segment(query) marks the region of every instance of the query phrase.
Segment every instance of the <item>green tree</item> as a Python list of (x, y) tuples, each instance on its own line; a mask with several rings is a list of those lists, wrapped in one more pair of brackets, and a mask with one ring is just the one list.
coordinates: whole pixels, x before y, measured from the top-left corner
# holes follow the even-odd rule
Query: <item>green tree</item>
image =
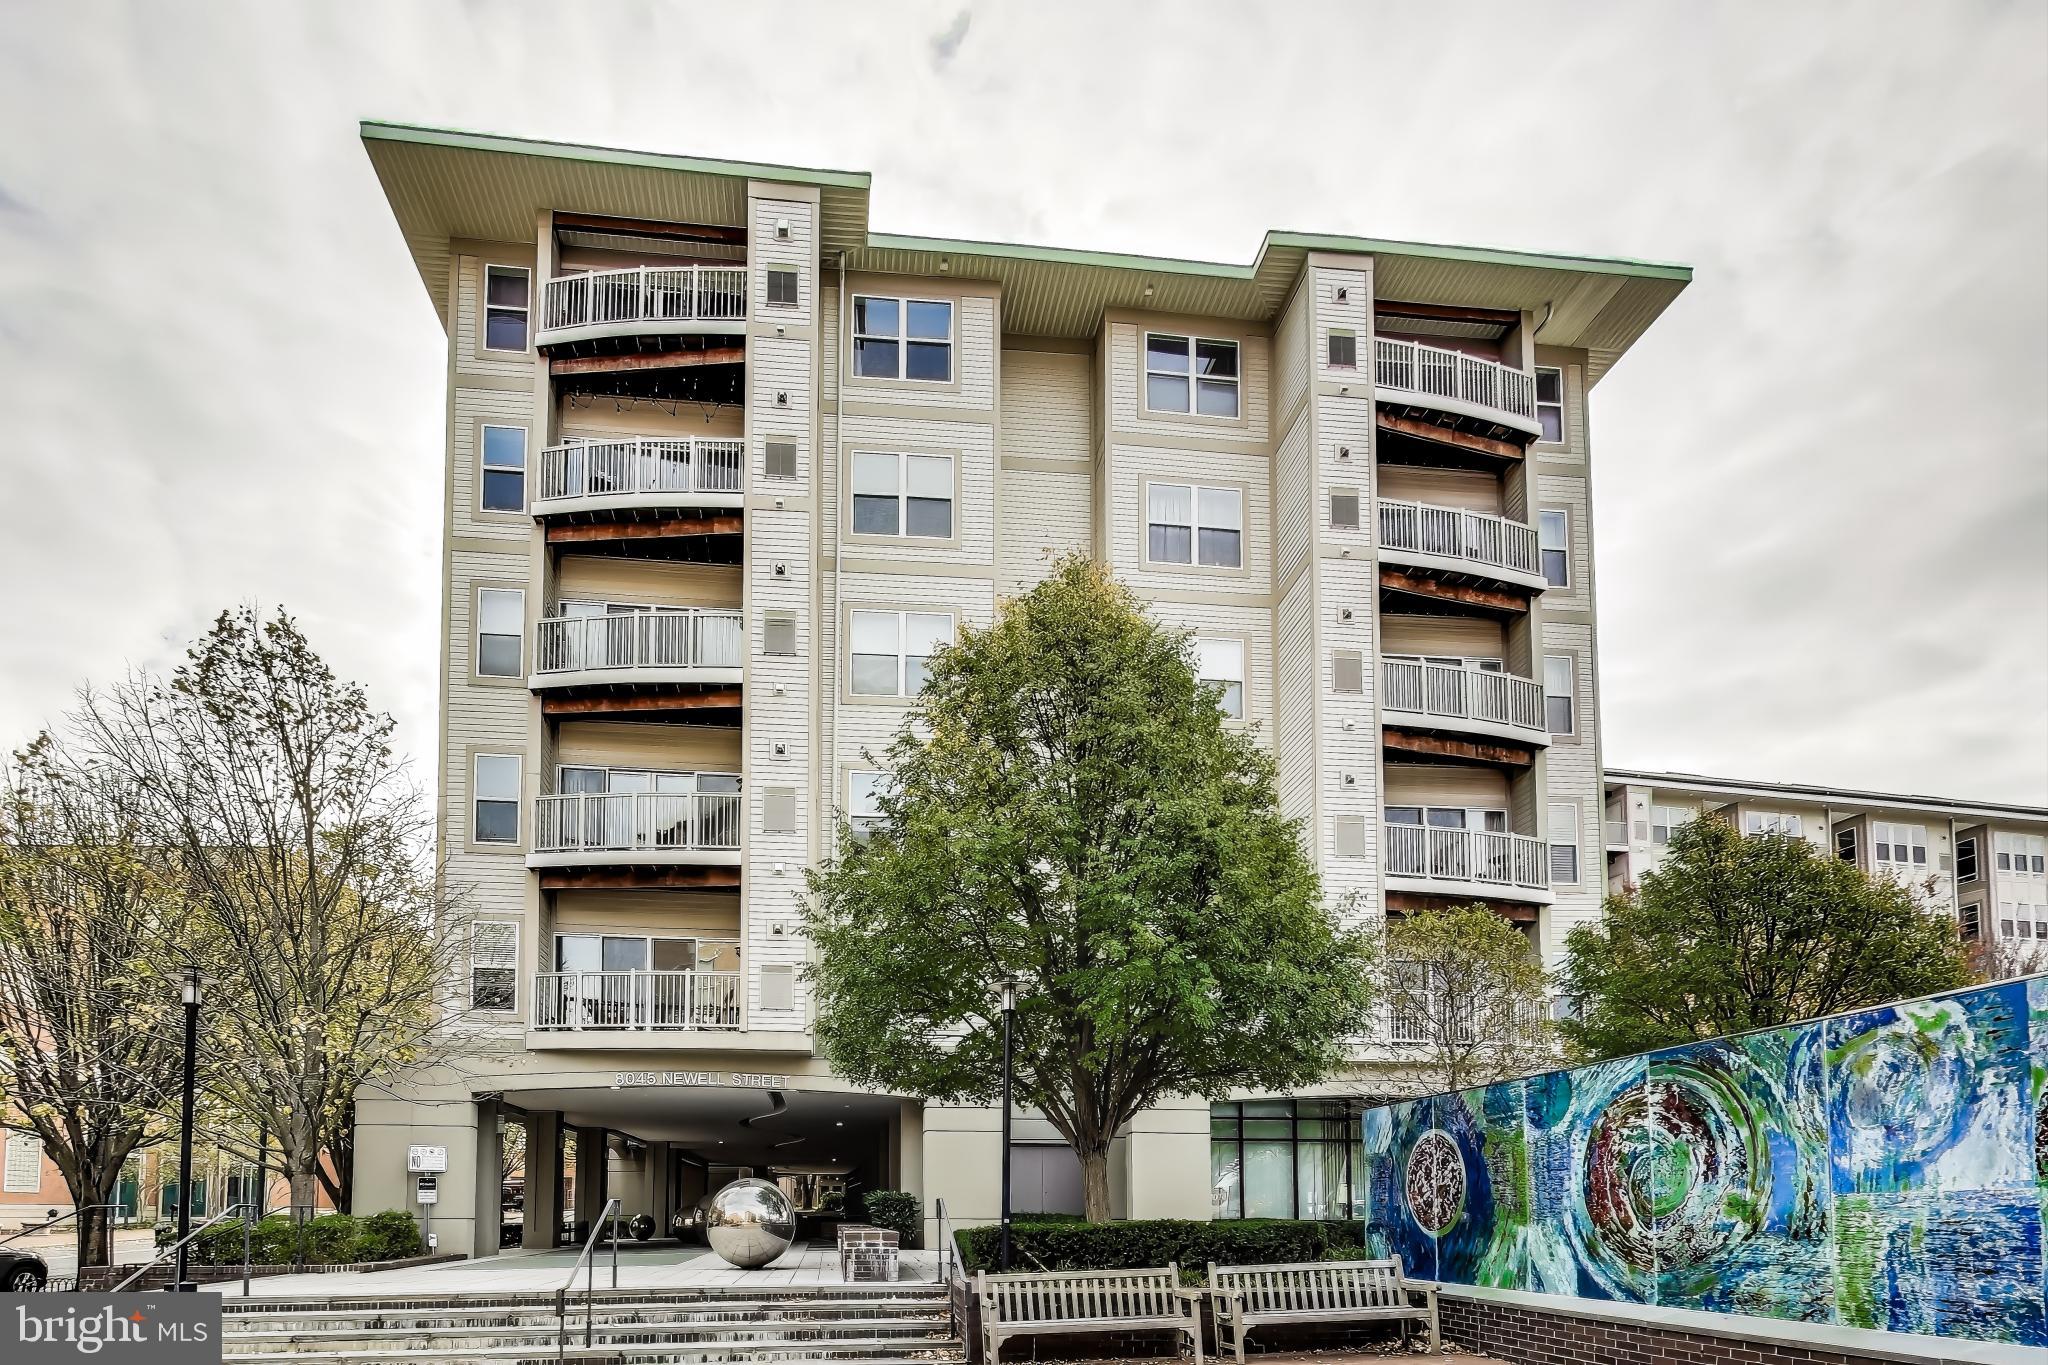
[(1460, 1090), (1542, 1070), (1551, 1058), (1555, 1039), (1546, 1011), (1547, 975), (1527, 935), (1481, 904), (1431, 910), (1391, 920), (1387, 932), (1386, 994), (1397, 1043), (1412, 1044), (1422, 1078), (1434, 1090)]
[(1665, 860), (1630, 891), (1608, 898), (1603, 922), (1572, 930), (1562, 989), (1580, 1002), (1579, 1015), (1560, 1024), (1567, 1042), (1580, 1056), (1609, 1057), (1816, 1017), (1869, 1004), (1962, 987), (1971, 982), (1971, 967), (1950, 917), (1918, 904), (1911, 889), (1833, 858), (1796, 835), (1743, 835), (1725, 820), (1706, 815), (1674, 831)]
[(1282, 1090), (1318, 1081), (1340, 1063), (1343, 1039), (1364, 1032), (1373, 999), (1374, 942), (1329, 911), (1296, 825), (1278, 813), (1273, 761), (1250, 736), (1224, 723), (1214, 691), (1193, 676), (1188, 635), (1159, 625), (1098, 564), (1070, 557), (1037, 587), (930, 659), (921, 702), (885, 755), (893, 778), (875, 828), (858, 837), (842, 822), (837, 856), (811, 875), (805, 922), (819, 952), (809, 975), (818, 1005), (818, 1042), (838, 1072), (866, 1085), (953, 1102), (987, 1103), (1000, 1092), (1000, 982), (1018, 981), (1016, 1103), (1041, 1109), (1081, 1159), (1086, 1217), (1109, 1217), (1108, 1151), (1114, 1135), (1140, 1111), (1171, 1095), (1221, 1096), (1236, 1086)]

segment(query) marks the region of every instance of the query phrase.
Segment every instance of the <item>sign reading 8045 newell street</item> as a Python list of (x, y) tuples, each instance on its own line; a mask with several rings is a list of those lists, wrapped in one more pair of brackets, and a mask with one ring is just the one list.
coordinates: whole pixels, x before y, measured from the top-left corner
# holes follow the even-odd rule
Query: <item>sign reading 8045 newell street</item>
[(788, 1077), (784, 1074), (696, 1071), (620, 1071), (615, 1073), (614, 1087), (718, 1086), (773, 1089), (786, 1088)]
[(0, 1314), (0, 1344), (10, 1347), (0, 1355), (10, 1365), (51, 1365), (89, 1360), (115, 1365), (133, 1361), (161, 1365), (219, 1365), (223, 1357), (221, 1341), (222, 1299), (218, 1294), (203, 1292), (188, 1294), (44, 1294), (9, 1296)]

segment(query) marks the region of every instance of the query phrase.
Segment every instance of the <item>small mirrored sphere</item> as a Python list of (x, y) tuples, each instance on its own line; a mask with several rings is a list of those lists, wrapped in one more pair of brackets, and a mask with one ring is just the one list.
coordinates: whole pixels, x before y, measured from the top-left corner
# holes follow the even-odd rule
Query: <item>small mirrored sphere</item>
[(711, 1196), (704, 1223), (711, 1250), (736, 1267), (748, 1269), (764, 1267), (779, 1258), (794, 1242), (796, 1213), (789, 1198), (779, 1187), (762, 1179), (744, 1179), (727, 1185)]

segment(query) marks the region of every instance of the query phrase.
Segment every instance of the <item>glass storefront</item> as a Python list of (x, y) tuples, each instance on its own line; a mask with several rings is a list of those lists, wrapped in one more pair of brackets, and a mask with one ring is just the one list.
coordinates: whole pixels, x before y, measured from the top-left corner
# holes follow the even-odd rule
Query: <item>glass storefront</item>
[(1359, 1126), (1360, 1102), (1341, 1099), (1271, 1099), (1211, 1104), (1212, 1218), (1346, 1219), (1360, 1217), (1364, 1204)]

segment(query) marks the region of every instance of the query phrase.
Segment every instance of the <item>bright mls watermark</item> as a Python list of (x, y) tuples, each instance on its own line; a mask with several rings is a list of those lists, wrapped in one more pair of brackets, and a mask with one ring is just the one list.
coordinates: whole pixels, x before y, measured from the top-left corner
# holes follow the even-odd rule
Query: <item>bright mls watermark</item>
[(218, 1294), (47, 1294), (12, 1296), (6, 1312), (0, 1314), (0, 1343), (11, 1347), (0, 1355), (11, 1365), (45, 1365), (88, 1358), (108, 1362), (149, 1362), (153, 1365), (217, 1365), (222, 1359), (221, 1332), (222, 1302)]

